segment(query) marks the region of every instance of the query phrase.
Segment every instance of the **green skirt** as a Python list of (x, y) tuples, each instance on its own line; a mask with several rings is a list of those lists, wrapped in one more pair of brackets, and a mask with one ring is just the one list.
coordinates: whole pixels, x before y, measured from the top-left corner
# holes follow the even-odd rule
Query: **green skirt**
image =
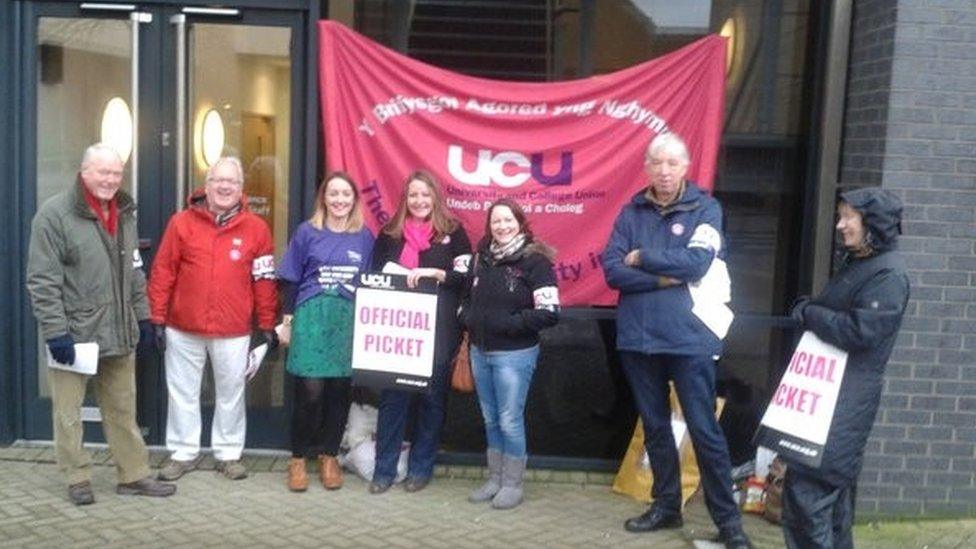
[(351, 368), (354, 312), (352, 302), (342, 297), (322, 293), (299, 305), (294, 314), (290, 348), (288, 353), (286, 369), (291, 374), (304, 377), (330, 378), (351, 376)]

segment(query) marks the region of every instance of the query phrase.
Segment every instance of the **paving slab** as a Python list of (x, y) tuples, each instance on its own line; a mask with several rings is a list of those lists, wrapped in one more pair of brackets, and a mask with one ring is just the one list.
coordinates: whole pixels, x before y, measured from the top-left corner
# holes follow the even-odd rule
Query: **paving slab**
[[(77, 507), (68, 502), (63, 482), (51, 458), (50, 448), (0, 448), (0, 548), (17, 547), (363, 547), (442, 548), (603, 547), (718, 548), (708, 541), (716, 533), (698, 496), (686, 508), (684, 529), (635, 535), (622, 530), (623, 520), (644, 511), (644, 505), (609, 491), (609, 475), (535, 470), (526, 486), (526, 502), (511, 511), (495, 511), (487, 505), (468, 504), (465, 496), (482, 482), (483, 468), (438, 465), (436, 479), (423, 491), (412, 495), (397, 487), (382, 495), (369, 495), (366, 482), (348, 473), (343, 490), (326, 491), (313, 482), (306, 494), (288, 492), (282, 467), (288, 458), (278, 455), (248, 455), (245, 460), (252, 472), (246, 480), (230, 481), (212, 472), (213, 460), (202, 460), (205, 470), (192, 472), (178, 481), (179, 492), (173, 497), (161, 499), (115, 495), (115, 468), (104, 464), (93, 467), (96, 505)], [(855, 529), (856, 546), (869, 548), (896, 547), (976, 547), (976, 520), (921, 521), (859, 524)], [(757, 517), (745, 515), (744, 526), (759, 548), (783, 547), (780, 529)]]

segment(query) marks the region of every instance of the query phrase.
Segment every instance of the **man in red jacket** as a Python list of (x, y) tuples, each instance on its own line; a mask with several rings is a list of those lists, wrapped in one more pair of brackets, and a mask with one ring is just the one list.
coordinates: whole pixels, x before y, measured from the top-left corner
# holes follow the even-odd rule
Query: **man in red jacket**
[(201, 432), (200, 393), (203, 370), (208, 354), (213, 368), (216, 398), (211, 436), (213, 451), (220, 472), (229, 479), (244, 479), (248, 472), (240, 460), (246, 433), (245, 380), (253, 318), (256, 312), (258, 326), (272, 349), (278, 345), (274, 328), (277, 301), (274, 276), (273, 241), (267, 222), (248, 210), (243, 191), (243, 169), (237, 157), (223, 157), (207, 171), (205, 187), (193, 193), (186, 210), (176, 213), (169, 222), (153, 264), (149, 285), (150, 319), (156, 327), (157, 343), (165, 353), (168, 402), (166, 446), (173, 453), (158, 475), (160, 479), (175, 480), (195, 468), (199, 457)]

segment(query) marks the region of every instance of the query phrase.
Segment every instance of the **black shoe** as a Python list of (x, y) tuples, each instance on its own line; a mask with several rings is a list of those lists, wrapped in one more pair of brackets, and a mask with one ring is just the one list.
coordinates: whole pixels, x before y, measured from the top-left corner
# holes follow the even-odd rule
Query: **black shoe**
[(375, 481), (370, 482), (368, 490), (370, 494), (381, 494), (389, 490), (393, 483), (389, 481)]
[(421, 478), (409, 477), (404, 484), (404, 490), (407, 492), (412, 493), (420, 491), (424, 489), (428, 484), (430, 480), (429, 478)]
[(660, 507), (653, 506), (648, 511), (639, 516), (626, 520), (624, 527), (626, 531), (633, 532), (647, 532), (664, 529), (682, 528), (683, 522), (680, 512), (670, 511), (664, 509)]
[(746, 535), (741, 526), (733, 526), (720, 529), (716, 541), (723, 544), (728, 549), (753, 549), (753, 546), (748, 536)]
[(84, 481), (68, 486), (68, 493), (70, 501), (74, 504), (79, 506), (93, 504), (95, 500), (91, 486), (90, 481)]

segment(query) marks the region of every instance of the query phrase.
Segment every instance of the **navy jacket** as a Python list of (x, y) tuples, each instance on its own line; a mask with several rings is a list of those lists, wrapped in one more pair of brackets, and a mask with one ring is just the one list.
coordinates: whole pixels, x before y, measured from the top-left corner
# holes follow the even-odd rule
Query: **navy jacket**
[[(608, 285), (620, 291), (617, 313), (617, 350), (649, 354), (720, 355), (723, 343), (691, 312), (692, 302), (687, 283), (699, 280), (704, 276), (715, 257), (725, 258), (721, 208), (719, 202), (688, 181), (682, 196), (675, 202), (663, 208), (647, 200), (642, 189), (623, 207), (617, 218), (610, 238), (602, 257), (604, 273)], [(639, 248), (641, 261), (638, 267), (624, 266), (623, 259), (631, 251)], [(663, 286), (660, 277), (668, 277), (681, 281), (679, 285)]]
[(877, 188), (865, 188), (842, 194), (841, 199), (861, 213), (869, 235), (869, 243), (876, 253), (866, 258), (848, 258), (820, 295), (802, 305), (799, 314), (804, 328), (813, 332), (821, 339), (848, 352), (848, 360), (831, 427), (825, 446), (821, 467), (818, 471), (794, 462), (790, 466), (839, 487), (855, 483), (861, 469), (865, 446), (879, 406), (883, 385), (883, 374), (897, 336), (909, 297), (909, 284), (903, 259), (894, 250), (900, 222), (901, 205), (892, 194)]

